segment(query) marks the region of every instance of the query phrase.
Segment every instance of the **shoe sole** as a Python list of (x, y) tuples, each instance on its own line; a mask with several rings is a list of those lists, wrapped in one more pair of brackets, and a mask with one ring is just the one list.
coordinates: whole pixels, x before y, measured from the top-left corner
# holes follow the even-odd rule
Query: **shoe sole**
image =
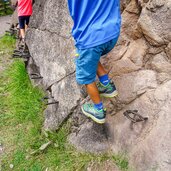
[(115, 91), (110, 94), (108, 94), (104, 93), (100, 94), (100, 96), (110, 98), (116, 97), (118, 94), (118, 93), (119, 92)]
[(99, 124), (104, 124), (105, 123), (105, 119), (98, 119), (92, 115), (84, 111), (84, 110), (81, 106), (81, 109), (84, 115), (85, 115), (89, 118), (90, 118), (94, 121)]

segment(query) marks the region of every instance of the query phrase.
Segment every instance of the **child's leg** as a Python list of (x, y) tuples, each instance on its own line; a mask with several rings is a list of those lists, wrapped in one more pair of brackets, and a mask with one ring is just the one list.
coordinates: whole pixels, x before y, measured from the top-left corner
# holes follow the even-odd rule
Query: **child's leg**
[(98, 65), (97, 72), (98, 77), (102, 76), (107, 74), (107, 73), (101, 63), (99, 61)]
[(87, 84), (86, 86), (87, 92), (89, 95), (94, 104), (99, 104), (101, 101), (98, 89), (95, 82), (94, 82), (90, 84)]
[[(108, 77), (108, 75), (101, 63), (100, 62), (98, 63), (97, 74), (101, 83), (106, 86), (110, 81)], [(106, 45), (105, 49), (102, 53), (102, 56), (107, 54), (108, 53), (113, 49), (118, 39), (118, 37), (106, 43)]]
[(105, 121), (105, 109), (103, 108), (103, 104), (100, 98), (99, 92), (95, 82), (94, 82), (90, 84), (86, 84), (87, 92), (89, 94), (91, 101), (92, 99), (93, 105), (92, 105), (89, 103), (84, 104), (81, 108), (83, 113), (87, 116), (94, 120), (96, 122), (100, 124), (104, 123)]
[(97, 86), (95, 82), (99, 59), (100, 59), (101, 53), (98, 48), (90, 48), (88, 49), (84, 49), (78, 50), (78, 54), (80, 55), (76, 58), (76, 76), (77, 82), (80, 84), (84, 84), (86, 87), (88, 95), (89, 94), (91, 101), (92, 99), (93, 104), (89, 103), (85, 103), (81, 108), (83, 113), (87, 116), (93, 119), (95, 122), (100, 123), (104, 123), (105, 121), (105, 110), (103, 109), (103, 105), (100, 98), (99, 92)]
[(95, 81), (98, 65), (98, 64), (100, 57), (100, 53), (94, 48), (89, 48), (91, 49), (79, 50), (79, 55), (76, 60), (76, 77), (77, 81), (79, 84), (83, 84), (86, 86), (87, 92), (89, 95), (94, 104), (99, 104), (101, 101), (98, 89), (96, 84)]
[(20, 29), (20, 33), (23, 40), (24, 40), (25, 36), (25, 33), (28, 27), (30, 16), (19, 16), (19, 21)]
[(101, 63), (100, 62), (98, 63), (97, 74), (101, 83), (102, 84), (106, 86), (106, 84), (107, 86), (110, 81), (107, 73)]
[(23, 40), (25, 37), (25, 29), (20, 29), (20, 33)]
[(25, 32), (27, 29), (29, 24), (30, 18), (30, 16), (26, 16), (25, 18), (26, 22), (25, 27)]
[(25, 35), (25, 17), (23, 16), (19, 16), (19, 20), (20, 32), (22, 39), (24, 39)]
[(118, 93), (115, 86), (113, 82), (111, 81), (110, 80), (107, 73), (101, 63), (99, 61), (98, 65), (97, 74), (99, 78), (99, 80), (101, 84), (98, 84), (98, 90), (101, 96), (108, 97), (114, 97), (118, 95)]
[(25, 24), (25, 32), (27, 30), (28, 26), (28, 25)]

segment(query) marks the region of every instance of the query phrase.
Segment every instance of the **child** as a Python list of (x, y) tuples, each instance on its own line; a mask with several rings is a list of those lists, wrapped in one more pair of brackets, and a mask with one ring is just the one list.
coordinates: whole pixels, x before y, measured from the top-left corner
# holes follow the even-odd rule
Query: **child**
[(17, 1), (18, 5), (18, 13), (19, 23), (21, 38), (22, 36), (22, 40), (24, 43), (25, 36), (25, 32), (28, 26), (30, 17), (32, 14), (32, 0), (19, 0)]
[[(79, 84), (84, 84), (91, 99), (94, 104), (84, 104), (81, 108), (84, 114), (92, 119), (96, 122), (101, 124), (105, 122), (105, 110), (102, 102), (100, 96), (113, 97), (117, 95), (117, 92), (114, 84), (110, 80), (107, 73), (100, 62), (100, 57), (106, 54), (112, 50), (116, 43), (118, 39), (120, 32), (121, 21), (120, 8), (120, 0), (68, 0), (68, 3), (70, 14), (74, 22), (74, 25), (72, 30), (72, 34), (75, 40), (75, 44), (78, 53), (76, 61), (76, 79)], [(96, 85), (95, 80), (97, 73), (100, 83)]]

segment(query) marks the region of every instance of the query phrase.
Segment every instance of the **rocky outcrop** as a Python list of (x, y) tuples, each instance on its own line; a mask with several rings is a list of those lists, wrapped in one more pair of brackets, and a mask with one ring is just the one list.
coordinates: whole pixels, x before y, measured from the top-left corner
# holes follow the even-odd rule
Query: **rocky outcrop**
[[(167, 171), (171, 170), (170, 160), (171, 158), (171, 145), (169, 142), (171, 139), (171, 119), (169, 116), (171, 112), (171, 74), (170, 47), (171, 37), (170, 39), (171, 27), (170, 23), (171, 21), (171, 4), (169, 0), (151, 0), (145, 3), (144, 1), (139, 2), (132, 0), (126, 7), (122, 14), (123, 20), (122, 31), (120, 39), (117, 46), (104, 61), (108, 69), (110, 69), (110, 75), (114, 80), (119, 92), (119, 97), (111, 101), (108, 105), (116, 110), (111, 110), (112, 116), (108, 115), (110, 138), (111, 136), (111, 147), (114, 152), (125, 151), (129, 156), (131, 165), (138, 171), (162, 170)], [(137, 109), (141, 115), (146, 116), (149, 118), (147, 122), (137, 123), (133, 124), (123, 116), (123, 112), (128, 109)]]
[(62, 1), (58, 1), (57, 4), (55, 0), (50, 2), (46, 1), (36, 1), (35, 5), (34, 12), (30, 25), (31, 27), (28, 31), (27, 43), (32, 57), (34, 57), (30, 61), (29, 73), (32, 74), (36, 73), (40, 74), (44, 78), (41, 80), (39, 80), (42, 84), (44, 88), (48, 91), (49, 96), (59, 103), (56, 103), (48, 106), (45, 112), (45, 129), (56, 129), (68, 116), (72, 111), (78, 105), (80, 97), (80, 92), (74, 79), (75, 72), (74, 63), (74, 52), (73, 54), (74, 47), (72, 39), (70, 34), (70, 30), (72, 23), (70, 18), (67, 12), (67, 2)]
[[(152, 170), (161, 171), (171, 171), (171, 117), (169, 116), (171, 112), (171, 13), (171, 0), (121, 0), (122, 14), (122, 28), (121, 35), (117, 44), (113, 51), (101, 60), (109, 71), (109, 76), (113, 79), (119, 92), (119, 96), (114, 99), (103, 99), (108, 110), (107, 117), (107, 123), (104, 125), (98, 125), (90, 121), (80, 113), (80, 104), (89, 99), (83, 99), (80, 92), (80, 88), (75, 81), (74, 50), (73, 40), (70, 33), (72, 22), (68, 13), (66, 0), (37, 0), (34, 6), (34, 13), (31, 19), (30, 27), (27, 33), (27, 44), (32, 58), (29, 60), (28, 71), (30, 75), (35, 74), (39, 75), (43, 78), (32, 81), (36, 84), (40, 85), (46, 90), (49, 97), (47, 109), (45, 111), (45, 119), (44, 128), (54, 130), (59, 128), (61, 124), (67, 120), (70, 116), (73, 124), (69, 141), (79, 149), (94, 152), (100, 152), (112, 149), (114, 153), (126, 152), (129, 157), (131, 166), (137, 171), (148, 171)], [(148, 117), (148, 121), (144, 122), (133, 123), (124, 116), (123, 112), (129, 109), (136, 109), (143, 117)]]

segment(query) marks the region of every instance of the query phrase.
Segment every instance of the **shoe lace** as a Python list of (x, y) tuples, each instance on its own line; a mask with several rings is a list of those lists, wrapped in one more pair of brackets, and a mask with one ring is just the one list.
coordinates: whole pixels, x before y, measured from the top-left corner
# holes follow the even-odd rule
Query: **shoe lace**
[(95, 112), (95, 110), (94, 105), (90, 103), (91, 104), (87, 104), (87, 108), (92, 111)]
[[(94, 108), (94, 105), (90, 103), (91, 104), (87, 104), (87, 107), (90, 108), (95, 111), (98, 111), (98, 110)], [(106, 108), (104, 108), (99, 111), (101, 111), (103, 111), (105, 116), (106, 114)]]
[(99, 89), (104, 89), (105, 87), (102, 83), (98, 82), (97, 85), (98, 89), (101, 88)]
[(90, 108), (93, 107), (93, 104), (88, 104), (86, 105)]
[(97, 87), (100, 87), (101, 85), (101, 83), (99, 82), (97, 82)]

